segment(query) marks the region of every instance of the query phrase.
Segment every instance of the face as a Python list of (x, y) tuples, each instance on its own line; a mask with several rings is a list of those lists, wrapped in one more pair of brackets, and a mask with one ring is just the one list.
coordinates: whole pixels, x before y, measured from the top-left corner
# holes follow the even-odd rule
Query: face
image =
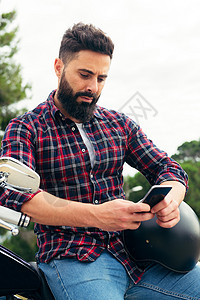
[(59, 81), (58, 89), (55, 96), (55, 103), (61, 110), (66, 116), (77, 122), (84, 122), (89, 120), (93, 115), (95, 108), (97, 102), (99, 98), (107, 77), (110, 65), (110, 58), (108, 55), (102, 54), (87, 50), (83, 50), (78, 53), (78, 55), (65, 66), (63, 64), (61, 60), (57, 59), (55, 62), (55, 70), (58, 77)]

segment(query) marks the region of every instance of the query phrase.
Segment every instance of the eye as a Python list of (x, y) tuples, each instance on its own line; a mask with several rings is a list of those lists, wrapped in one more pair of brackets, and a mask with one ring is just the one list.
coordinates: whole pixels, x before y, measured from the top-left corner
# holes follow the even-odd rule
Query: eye
[(89, 78), (89, 75), (84, 73), (80, 73), (81, 77), (86, 79)]
[(99, 83), (104, 82), (106, 78), (102, 77), (99, 77), (98, 80)]

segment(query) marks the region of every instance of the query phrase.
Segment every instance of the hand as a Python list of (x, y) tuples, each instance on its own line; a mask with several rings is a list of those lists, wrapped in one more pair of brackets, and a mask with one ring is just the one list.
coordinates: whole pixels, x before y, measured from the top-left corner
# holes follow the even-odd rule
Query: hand
[(96, 225), (94, 226), (107, 231), (119, 231), (127, 229), (137, 229), (140, 225), (142, 221), (148, 220), (153, 218), (154, 214), (150, 212), (150, 207), (148, 204), (140, 203), (134, 203), (130, 201), (120, 199), (116, 199), (96, 206), (94, 206), (94, 216), (96, 220)]
[(157, 223), (162, 227), (166, 228), (170, 228), (174, 226), (179, 222), (180, 218), (179, 206), (182, 201), (184, 198), (186, 189), (185, 189), (184, 185), (178, 182), (174, 181), (168, 181), (161, 184), (164, 185), (172, 185), (173, 187), (172, 189), (162, 201), (156, 205), (151, 209), (151, 212), (156, 214), (157, 218)]
[(161, 227), (170, 228), (174, 226), (179, 222), (180, 218), (179, 207), (178, 203), (169, 196), (167, 195), (160, 203), (154, 206), (151, 210), (152, 213), (156, 213), (157, 219), (157, 221), (156, 221)]

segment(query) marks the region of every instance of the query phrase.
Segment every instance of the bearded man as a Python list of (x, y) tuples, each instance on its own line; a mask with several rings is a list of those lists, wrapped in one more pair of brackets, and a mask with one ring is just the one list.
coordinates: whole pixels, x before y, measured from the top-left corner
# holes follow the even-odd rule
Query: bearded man
[[(1, 156), (8, 156), (18, 159), (33, 169), (40, 175), (41, 181), (40, 190), (34, 194), (21, 194), (14, 192), (1, 192), (1, 204), (27, 214), (35, 224), (39, 250), (36, 257), (39, 267), (44, 272), (55, 299), (115, 300), (148, 299), (200, 299), (199, 266), (185, 275), (176, 273), (156, 264), (139, 265), (131, 260), (123, 245), (122, 230), (129, 229), (136, 230), (142, 221), (148, 220), (157, 215), (159, 225), (166, 228), (174, 227), (179, 221), (179, 205), (184, 198), (187, 186), (187, 176), (183, 169), (163, 151), (159, 150), (146, 136), (135, 122), (123, 114), (98, 106), (97, 103), (108, 75), (114, 47), (113, 43), (107, 35), (92, 25), (78, 23), (66, 31), (61, 42), (59, 57), (55, 59), (54, 69), (58, 79), (58, 88), (49, 95), (48, 99), (33, 110), (11, 121), (7, 128), (2, 143)], [(134, 203), (126, 200), (123, 188), (123, 166), (125, 162), (142, 173), (152, 185), (158, 184), (162, 185), (169, 184), (173, 187), (165, 199), (151, 209), (149, 205), (144, 203)]]

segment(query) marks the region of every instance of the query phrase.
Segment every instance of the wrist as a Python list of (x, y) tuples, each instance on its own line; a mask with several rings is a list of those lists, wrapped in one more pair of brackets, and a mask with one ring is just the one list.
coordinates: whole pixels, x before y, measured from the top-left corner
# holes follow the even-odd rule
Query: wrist
[(96, 205), (88, 203), (77, 203), (80, 207), (80, 223), (81, 221), (83, 225), (80, 227), (98, 227), (98, 217), (99, 205)]

